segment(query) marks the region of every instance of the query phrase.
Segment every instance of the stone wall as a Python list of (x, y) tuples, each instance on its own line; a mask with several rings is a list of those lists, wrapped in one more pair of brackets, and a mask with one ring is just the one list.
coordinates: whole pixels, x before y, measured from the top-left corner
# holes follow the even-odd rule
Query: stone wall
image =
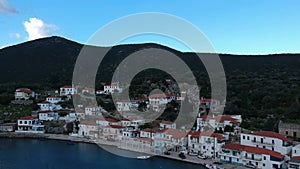
[(285, 123), (281, 121), (280, 120), (278, 127), (279, 133), (286, 136), (295, 137), (300, 138), (300, 124), (286, 123)]

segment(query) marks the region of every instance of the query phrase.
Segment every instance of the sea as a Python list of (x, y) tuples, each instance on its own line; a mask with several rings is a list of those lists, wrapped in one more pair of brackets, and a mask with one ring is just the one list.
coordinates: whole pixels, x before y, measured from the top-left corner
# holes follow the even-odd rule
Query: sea
[(141, 160), (134, 158), (129, 158), (116, 155), (107, 151), (95, 144), (77, 143), (70, 145), (65, 141), (53, 140), (47, 140), (16, 138), (9, 139), (7, 138), (0, 138), (0, 169), (204, 169), (203, 166), (178, 161), (154, 156), (146, 160)]

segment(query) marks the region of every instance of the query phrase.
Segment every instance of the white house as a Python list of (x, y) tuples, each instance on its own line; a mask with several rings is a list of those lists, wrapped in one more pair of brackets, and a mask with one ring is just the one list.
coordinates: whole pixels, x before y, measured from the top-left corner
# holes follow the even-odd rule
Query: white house
[(85, 107), (85, 115), (89, 115), (94, 116), (100, 115), (102, 110), (103, 110), (103, 108), (99, 106), (89, 106)]
[(292, 153), (291, 157), (292, 156), (290, 161), (289, 162), (289, 169), (300, 169), (300, 144), (297, 145), (292, 148), (292, 152), (291, 155)]
[(166, 104), (171, 102), (172, 100), (176, 100), (176, 96), (175, 96), (171, 94), (154, 94), (147, 97), (149, 98), (149, 102), (150, 106), (153, 110), (158, 112), (159, 111), (163, 108), (161, 107)]
[(27, 100), (31, 97), (34, 97), (34, 92), (31, 90), (27, 88), (18, 88), (20, 89), (16, 89), (15, 94), (15, 100)]
[(77, 89), (75, 87), (71, 86), (64, 86), (60, 88), (60, 96), (62, 96), (73, 95), (77, 93)]
[(221, 148), (225, 143), (225, 139), (221, 134), (215, 133), (201, 132), (197, 131), (199, 132), (189, 132), (188, 135), (188, 146), (191, 153), (197, 153), (197, 154), (206, 156), (211, 158), (214, 157), (214, 158), (219, 156), (220, 151), (221, 153)]
[(244, 145), (254, 147), (262, 148), (266, 149), (280, 153), (284, 155), (286, 155), (290, 153), (292, 149), (292, 145), (291, 142), (292, 140), (283, 135), (279, 134), (275, 132), (269, 131), (261, 131), (259, 132), (255, 132), (251, 134), (241, 134), (241, 145)]
[(204, 115), (206, 116), (198, 116), (196, 120), (197, 126), (197, 130), (203, 131), (204, 127), (211, 127), (211, 128), (220, 130), (224, 131), (225, 127), (227, 126), (231, 126), (233, 127), (238, 126), (240, 125), (242, 120), (240, 115), (234, 115), (230, 116), (226, 115), (218, 116), (210, 116)]
[(220, 155), (220, 159), (221, 161), (239, 165), (250, 166), (254, 168), (265, 169), (269, 169), (273, 168), (278, 169), (283, 169), (284, 167), (284, 155), (281, 154), (270, 150), (261, 148), (248, 146), (237, 144), (227, 144), (222, 147), (222, 152), (218, 155)]
[(83, 136), (93, 138), (98, 138), (99, 136), (100, 129), (98, 124), (95, 121), (91, 120), (84, 120), (80, 121), (78, 134), (81, 136)]
[(186, 150), (187, 140), (187, 136), (186, 138), (187, 133), (171, 128), (169, 129), (163, 129), (154, 131), (155, 133), (153, 136), (154, 143), (155, 149), (155, 153), (160, 154), (167, 151), (171, 151), (178, 152), (184, 150)]
[(50, 110), (45, 111), (39, 112), (39, 120), (46, 121), (58, 120), (59, 118), (59, 116), (57, 112), (54, 112)]
[(175, 122), (167, 121), (162, 121), (159, 123), (160, 127), (160, 128), (165, 129), (166, 128), (171, 129), (169, 128), (176, 129), (176, 123)]
[(125, 127), (118, 125), (108, 125), (110, 126), (105, 126), (103, 129), (103, 135), (105, 139), (113, 141), (114, 140), (120, 140), (122, 136), (122, 131), (123, 129), (124, 131)]
[(18, 126), (16, 131), (15, 132), (33, 133), (44, 133), (44, 125), (40, 125), (37, 118), (35, 117), (29, 116), (25, 116), (27, 117), (23, 117), (19, 119), (18, 120)]
[(143, 125), (145, 122), (145, 120), (134, 118), (128, 118), (124, 119), (120, 121), (121, 125), (126, 127), (130, 126), (135, 128), (136, 129), (139, 127), (137, 126)]
[(300, 169), (300, 156), (296, 156), (292, 157), (290, 161), (289, 160), (288, 169)]
[(116, 125), (116, 126), (120, 125), (120, 121), (110, 118), (106, 118), (102, 117), (101, 118), (97, 118), (96, 121), (97, 124), (101, 126), (103, 126)]
[(116, 92), (121, 93), (122, 92), (122, 88), (120, 88), (119, 83), (111, 83), (113, 84), (105, 85), (104, 86), (104, 93), (106, 94), (110, 94)]
[(117, 101), (116, 104), (116, 108), (118, 112), (126, 112), (134, 110), (138, 108), (138, 103), (132, 102), (129, 100), (124, 100), (122, 101)]
[(41, 102), (37, 104), (40, 108), (41, 111), (45, 111), (49, 110), (54, 111), (52, 110), (57, 110), (61, 109), (61, 106), (60, 105), (56, 105), (47, 101), (42, 101), (44, 102)]
[(50, 96), (46, 98), (46, 101), (51, 103), (54, 104), (58, 103), (62, 101), (62, 98), (58, 96)]

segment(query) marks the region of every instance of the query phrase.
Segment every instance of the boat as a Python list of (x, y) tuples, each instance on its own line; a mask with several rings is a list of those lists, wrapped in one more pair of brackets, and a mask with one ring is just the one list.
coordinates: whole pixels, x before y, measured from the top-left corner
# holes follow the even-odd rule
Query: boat
[(148, 159), (152, 156), (138, 156), (137, 159)]
[(69, 141), (68, 140), (67, 145), (73, 145), (76, 144), (72, 141)]

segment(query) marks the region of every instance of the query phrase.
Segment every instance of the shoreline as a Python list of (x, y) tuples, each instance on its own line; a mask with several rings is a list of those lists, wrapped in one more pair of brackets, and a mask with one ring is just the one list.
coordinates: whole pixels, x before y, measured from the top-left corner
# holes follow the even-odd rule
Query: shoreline
[(138, 154), (146, 154), (152, 156), (154, 156), (167, 159), (174, 160), (187, 163), (198, 165), (205, 167), (205, 164), (201, 163), (202, 162), (197, 162), (185, 159), (180, 159), (182, 158), (172, 156), (164, 155), (160, 155), (152, 153), (145, 152), (141, 152), (135, 151), (131, 149), (127, 150), (129, 149), (119, 148), (118, 146), (110, 144), (106, 144), (102, 142), (96, 142), (91, 140), (87, 138), (81, 137), (77, 137), (61, 134), (50, 134), (30, 133), (24, 133), (6, 132), (1, 132), (0, 134), (0, 138), (15, 138), (38, 139), (46, 139), (53, 140), (66, 141), (70, 141), (78, 143), (82, 143), (93, 144), (100, 146), (101, 148), (105, 150), (106, 149), (102, 147), (102, 145), (105, 146), (113, 147), (124, 151), (127, 151)]

